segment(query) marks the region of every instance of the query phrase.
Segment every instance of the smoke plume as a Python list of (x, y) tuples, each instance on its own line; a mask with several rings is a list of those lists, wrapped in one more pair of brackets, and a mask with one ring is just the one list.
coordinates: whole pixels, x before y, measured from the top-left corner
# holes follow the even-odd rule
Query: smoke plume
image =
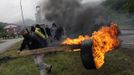
[(52, 21), (56, 23), (59, 26), (63, 26), (65, 29), (68, 35), (73, 34), (88, 34), (86, 33), (90, 34), (95, 30), (96, 30), (98, 26), (95, 25), (95, 21), (98, 16), (102, 16), (106, 15), (105, 12), (104, 8), (99, 4), (95, 3), (82, 3), (82, 0), (47, 0), (49, 1), (45, 1), (43, 5), (43, 14), (44, 12), (43, 16), (45, 16), (48, 21)]

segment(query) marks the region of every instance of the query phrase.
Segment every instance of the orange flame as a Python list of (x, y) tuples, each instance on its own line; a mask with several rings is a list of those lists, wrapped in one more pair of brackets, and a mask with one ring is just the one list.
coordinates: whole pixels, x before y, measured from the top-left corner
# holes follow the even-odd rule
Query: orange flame
[(91, 38), (87, 35), (83, 36), (81, 34), (79, 37), (75, 39), (68, 38), (61, 44), (68, 45), (78, 45), (82, 43), (82, 41), (90, 39)]
[(78, 38), (74, 39), (67, 38), (62, 44), (67, 45), (79, 45), (83, 42), (82, 41), (90, 39), (92, 39), (93, 43), (92, 50), (93, 50), (93, 54), (95, 65), (97, 69), (101, 68), (101, 67), (104, 63), (105, 53), (106, 53), (119, 46), (120, 42), (118, 38), (119, 30), (117, 26), (117, 24), (113, 23), (111, 23), (111, 26), (104, 26), (98, 30), (99, 31), (93, 33), (92, 36), (93, 37), (86, 36), (88, 35), (84, 36), (80, 35)]
[(110, 51), (115, 48), (119, 46), (120, 42), (118, 38), (118, 35), (119, 31), (117, 25), (118, 24), (113, 24), (109, 27), (102, 27), (98, 32), (94, 32), (92, 37), (93, 43), (93, 48), (92, 46), (93, 51), (93, 55), (97, 70), (98, 69), (104, 64), (104, 60), (105, 52), (106, 54), (109, 50)]

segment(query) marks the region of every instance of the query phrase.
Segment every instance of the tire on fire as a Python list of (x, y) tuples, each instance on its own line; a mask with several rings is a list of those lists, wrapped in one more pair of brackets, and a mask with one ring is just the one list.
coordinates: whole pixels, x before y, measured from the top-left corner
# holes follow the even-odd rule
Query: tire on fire
[(96, 69), (93, 56), (92, 47), (92, 40), (86, 40), (82, 42), (81, 47), (81, 59), (83, 64), (86, 69)]

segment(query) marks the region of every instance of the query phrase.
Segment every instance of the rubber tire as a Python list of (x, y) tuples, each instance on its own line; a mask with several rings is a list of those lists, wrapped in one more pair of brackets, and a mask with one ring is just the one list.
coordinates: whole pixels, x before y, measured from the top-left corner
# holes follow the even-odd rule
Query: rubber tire
[(95, 64), (93, 58), (92, 45), (92, 40), (86, 40), (82, 42), (81, 47), (81, 58), (83, 65), (86, 69), (96, 69)]

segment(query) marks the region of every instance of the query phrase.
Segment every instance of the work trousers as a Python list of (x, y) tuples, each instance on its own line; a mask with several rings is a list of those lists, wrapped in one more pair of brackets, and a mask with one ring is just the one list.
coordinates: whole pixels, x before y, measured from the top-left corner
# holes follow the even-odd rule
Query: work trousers
[(46, 69), (50, 67), (51, 66), (43, 62), (43, 60), (44, 54), (40, 54), (38, 55), (34, 55), (34, 61), (38, 68), (40, 72), (40, 75), (46, 75)]

